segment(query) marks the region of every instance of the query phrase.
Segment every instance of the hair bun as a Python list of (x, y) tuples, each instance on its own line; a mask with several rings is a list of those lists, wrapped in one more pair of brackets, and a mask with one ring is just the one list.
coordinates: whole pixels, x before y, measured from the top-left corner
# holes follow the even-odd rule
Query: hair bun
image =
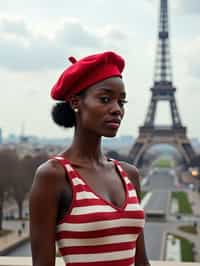
[(69, 103), (63, 102), (59, 102), (54, 105), (51, 112), (53, 121), (58, 125), (66, 128), (70, 128), (74, 126), (75, 124), (75, 115), (73, 110), (70, 106)]

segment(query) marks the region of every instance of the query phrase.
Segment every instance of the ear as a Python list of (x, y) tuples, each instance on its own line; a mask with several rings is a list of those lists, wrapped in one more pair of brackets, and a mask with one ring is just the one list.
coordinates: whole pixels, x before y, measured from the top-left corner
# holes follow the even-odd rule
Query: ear
[(80, 103), (80, 97), (77, 95), (72, 95), (71, 97), (70, 95), (69, 103), (71, 108), (74, 109), (79, 109)]

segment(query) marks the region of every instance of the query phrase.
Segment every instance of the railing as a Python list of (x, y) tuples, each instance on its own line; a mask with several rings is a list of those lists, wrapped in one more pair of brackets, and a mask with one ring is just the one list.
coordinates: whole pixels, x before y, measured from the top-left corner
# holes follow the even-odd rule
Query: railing
[[(30, 257), (7, 257), (1, 256), (0, 259), (0, 266), (30, 266), (32, 265), (32, 261)], [(200, 266), (200, 262), (198, 263), (189, 263), (177, 262), (159, 261), (151, 261), (151, 266)], [(64, 266), (63, 260), (59, 258), (56, 262), (56, 266)]]

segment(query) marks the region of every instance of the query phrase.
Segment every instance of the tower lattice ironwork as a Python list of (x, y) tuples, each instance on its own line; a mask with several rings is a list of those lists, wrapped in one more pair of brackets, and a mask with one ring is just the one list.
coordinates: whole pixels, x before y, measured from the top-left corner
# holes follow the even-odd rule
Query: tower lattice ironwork
[[(151, 90), (152, 93), (150, 102), (144, 124), (143, 126), (139, 128), (139, 135), (134, 144), (129, 154), (130, 158), (134, 164), (139, 165), (142, 163), (142, 159), (145, 152), (149, 147), (155, 144), (164, 143), (171, 144), (177, 148), (182, 155), (184, 160), (186, 164), (189, 164), (192, 159), (195, 155), (194, 151), (189, 140), (186, 135), (186, 127), (183, 126), (178, 110), (175, 98), (176, 89), (173, 85), (172, 68), (171, 62), (170, 47), (169, 37), (168, 0), (160, 0), (160, 4), (159, 25), (156, 58), (154, 74), (154, 84)], [(171, 113), (172, 122), (172, 126), (155, 126), (155, 117), (157, 109), (157, 104), (161, 101), (168, 101)]]

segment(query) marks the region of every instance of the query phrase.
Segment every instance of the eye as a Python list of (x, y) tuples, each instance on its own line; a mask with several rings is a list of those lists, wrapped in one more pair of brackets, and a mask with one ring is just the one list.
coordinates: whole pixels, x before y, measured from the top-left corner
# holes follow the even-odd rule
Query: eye
[(127, 102), (128, 104), (128, 101), (124, 99), (122, 99), (118, 101), (120, 107), (123, 107)]
[(109, 103), (111, 100), (111, 98), (107, 96), (104, 96), (100, 97), (101, 102), (104, 103)]

